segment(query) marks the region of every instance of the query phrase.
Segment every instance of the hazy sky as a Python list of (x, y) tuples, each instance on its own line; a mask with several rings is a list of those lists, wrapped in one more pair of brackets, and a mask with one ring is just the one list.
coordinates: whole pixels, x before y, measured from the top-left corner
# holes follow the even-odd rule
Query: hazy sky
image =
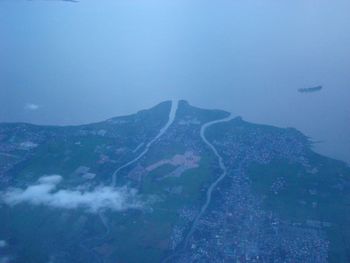
[[(275, 125), (283, 127), (290, 126), (295, 127), (314, 139), (325, 141), (317, 146), (317, 150), (328, 155), (350, 162), (350, 0), (296, 0), (290, 1), (260, 0), (82, 0), (78, 3), (50, 1), (0, 0), (0, 121), (23, 121), (44, 124), (78, 124), (102, 120), (113, 116), (131, 113), (170, 98), (183, 98), (198, 106), (225, 109), (250, 121)], [(325, 88), (319, 93), (303, 94), (297, 92), (297, 88), (307, 88), (321, 84)]]

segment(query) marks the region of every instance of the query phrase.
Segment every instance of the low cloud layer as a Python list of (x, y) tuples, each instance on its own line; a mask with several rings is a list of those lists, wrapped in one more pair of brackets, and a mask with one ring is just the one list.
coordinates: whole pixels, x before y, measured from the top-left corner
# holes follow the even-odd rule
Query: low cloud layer
[(0, 193), (1, 201), (8, 205), (13, 206), (19, 204), (25, 203), (33, 205), (42, 205), (50, 207), (66, 209), (72, 209), (83, 208), (90, 212), (95, 213), (101, 210), (109, 209), (115, 211), (122, 211), (128, 209), (141, 209), (144, 203), (141, 200), (136, 190), (125, 187), (118, 188), (114, 187), (102, 186), (96, 187), (92, 190), (88, 191), (77, 189), (57, 189), (59, 184), (63, 180), (60, 175), (43, 176), (36, 182), (38, 183), (29, 186), (25, 189), (15, 188), (10, 188), (6, 191)]
[(7, 247), (7, 242), (4, 240), (0, 240), (0, 263), (10, 263), (12, 258), (8, 256), (3, 255), (1, 252), (2, 249)]
[(7, 246), (7, 242), (4, 240), (0, 240), (0, 248), (3, 248)]
[(24, 108), (27, 110), (29, 110), (34, 111), (39, 109), (40, 107), (39, 105), (31, 103), (27, 103)]
[(11, 261), (11, 257), (7, 256), (4, 256), (0, 258), (0, 263), (10, 263)]

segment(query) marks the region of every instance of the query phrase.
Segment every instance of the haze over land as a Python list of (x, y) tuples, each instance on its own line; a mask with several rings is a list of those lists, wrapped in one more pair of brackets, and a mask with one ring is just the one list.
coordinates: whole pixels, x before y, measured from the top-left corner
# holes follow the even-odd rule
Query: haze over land
[[(349, 120), (350, 82), (350, 19), (348, 13), (350, 2), (345, 0), (335, 1), (305, 1), (299, 0), (290, 2), (262, 1), (197, 1), (171, 1), (83, 0), (76, 4), (56, 1), (28, 1), (2, 0), (0, 6), (0, 121), (14, 122), (21, 121), (43, 124), (77, 124), (94, 122), (146, 108), (169, 98), (184, 98), (201, 107), (225, 109), (249, 121), (297, 128), (315, 140), (324, 142), (316, 145), (316, 149), (330, 156), (350, 162)], [(306, 95), (298, 93), (296, 89), (313, 87), (321, 84), (325, 88), (320, 92)]]
[(308, 138), (294, 128), (283, 129), (271, 126), (250, 123), (225, 111), (197, 108), (182, 100), (165, 102), (132, 115), (113, 118), (101, 122), (77, 126), (42, 126), (20, 123), (0, 124), (0, 257), (15, 263), (114, 262), (187, 262), (244, 262), (349, 263), (350, 169), (345, 163), (322, 156), (312, 151)]

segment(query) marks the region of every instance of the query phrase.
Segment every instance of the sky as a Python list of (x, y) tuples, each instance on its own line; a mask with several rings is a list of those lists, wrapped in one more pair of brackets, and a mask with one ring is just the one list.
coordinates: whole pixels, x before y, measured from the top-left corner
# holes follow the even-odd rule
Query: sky
[[(0, 0), (0, 122), (25, 122), (60, 125), (89, 123), (120, 115), (129, 114), (172, 98), (186, 99), (194, 106), (224, 109), (248, 121), (284, 127), (295, 127), (319, 143), (315, 144), (315, 150), (328, 156), (350, 162), (350, 15), (350, 0), (297, 0), (293, 1), (255, 0), (82, 0), (78, 3), (55, 1)], [(315, 93), (298, 93), (298, 89), (312, 87), (322, 85), (324, 89)]]

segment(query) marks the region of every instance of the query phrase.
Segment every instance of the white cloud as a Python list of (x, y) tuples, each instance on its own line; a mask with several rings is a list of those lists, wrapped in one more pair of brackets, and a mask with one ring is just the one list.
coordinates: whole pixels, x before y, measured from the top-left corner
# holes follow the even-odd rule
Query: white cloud
[(27, 103), (24, 108), (27, 110), (29, 110), (34, 111), (39, 109), (40, 107), (39, 105), (31, 103)]
[(0, 258), (0, 263), (10, 263), (11, 262), (11, 258), (9, 256), (5, 256)]
[(38, 182), (41, 184), (51, 184), (55, 185), (59, 184), (62, 180), (62, 176), (58, 175), (51, 175), (49, 176), (44, 176), (38, 179)]
[(0, 248), (3, 248), (7, 246), (7, 242), (4, 240), (0, 240)]
[(58, 175), (53, 175), (49, 176), (45, 176), (40, 178), (36, 184), (28, 186), (26, 189), (14, 188), (10, 188), (6, 191), (0, 193), (0, 199), (6, 204), (12, 206), (23, 203), (34, 205), (42, 205), (57, 208), (70, 209), (83, 208), (90, 212), (96, 213), (100, 210), (108, 209), (116, 211), (120, 211), (128, 209), (139, 209), (143, 208), (144, 202), (143, 202), (135, 189), (131, 189), (127, 187), (118, 187), (120, 188), (105, 186), (96, 187), (92, 190), (86, 191), (77, 188), (73, 189), (57, 189), (57, 185), (62, 181), (62, 177)]

